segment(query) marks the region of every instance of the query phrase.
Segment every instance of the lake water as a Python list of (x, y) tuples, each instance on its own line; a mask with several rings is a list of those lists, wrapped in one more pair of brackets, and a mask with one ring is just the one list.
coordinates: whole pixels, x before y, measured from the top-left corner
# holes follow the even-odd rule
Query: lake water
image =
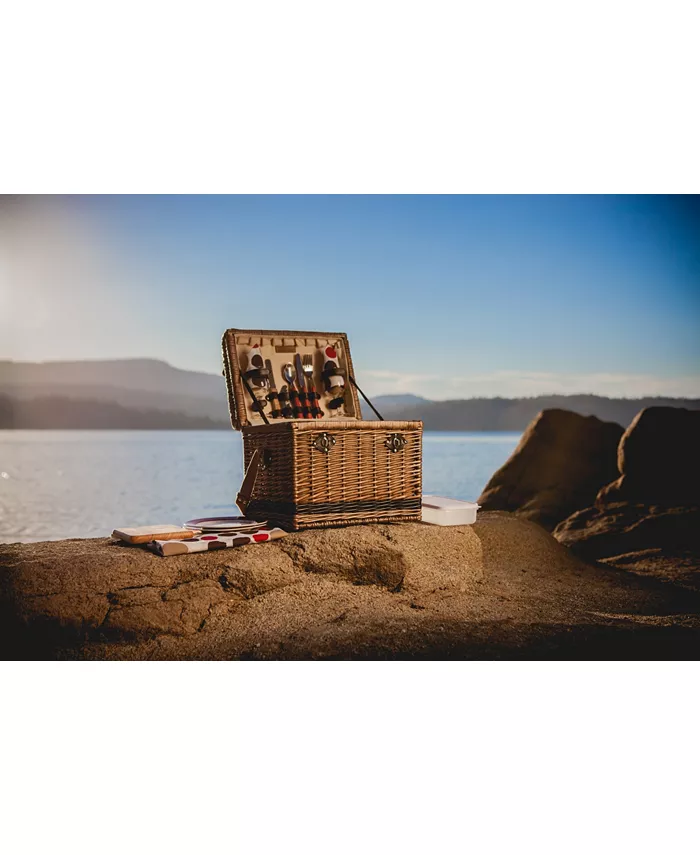
[[(225, 513), (238, 514), (233, 500), (242, 479), (242, 444), (240, 434), (227, 431), (20, 431), (0, 430), (0, 542), (32, 541), (109, 535), (115, 527), (157, 523), (179, 523), (194, 517)], [(425, 432), (424, 437), (424, 492), (474, 501), (494, 471), (508, 458), (521, 436), (514, 433), (471, 433)]]

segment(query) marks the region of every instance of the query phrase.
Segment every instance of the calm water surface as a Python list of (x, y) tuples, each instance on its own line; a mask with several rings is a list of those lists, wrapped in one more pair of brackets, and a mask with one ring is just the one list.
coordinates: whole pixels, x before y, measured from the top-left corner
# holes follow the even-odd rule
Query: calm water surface
[[(177, 524), (195, 516), (238, 512), (233, 502), (242, 477), (242, 444), (240, 434), (230, 431), (0, 431), (0, 542), (31, 541), (109, 535), (115, 527), (164, 522)], [(520, 433), (466, 433), (428, 432), (424, 433), (424, 491), (474, 501), (493, 472), (506, 460), (517, 444)]]

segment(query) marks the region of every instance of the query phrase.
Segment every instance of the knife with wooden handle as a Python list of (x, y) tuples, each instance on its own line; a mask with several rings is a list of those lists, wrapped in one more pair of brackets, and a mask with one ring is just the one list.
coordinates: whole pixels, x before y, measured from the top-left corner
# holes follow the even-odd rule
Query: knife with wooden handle
[(279, 418), (282, 416), (282, 412), (279, 401), (279, 398), (275, 382), (272, 366), (270, 359), (265, 359), (265, 366), (269, 372), (268, 378), (268, 385), (269, 391), (268, 396), (271, 406), (271, 413), (273, 418)]
[(296, 380), (299, 391), (299, 396), (301, 403), (302, 414), (304, 418), (312, 418), (311, 409), (309, 405), (309, 398), (305, 386), (305, 378), (300, 353), (295, 353), (295, 362)]

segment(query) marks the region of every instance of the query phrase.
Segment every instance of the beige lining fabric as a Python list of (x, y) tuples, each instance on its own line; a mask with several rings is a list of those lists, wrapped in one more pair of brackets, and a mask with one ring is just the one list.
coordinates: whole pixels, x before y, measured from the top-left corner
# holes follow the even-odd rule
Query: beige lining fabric
[[(224, 335), (222, 345), (232, 424), (234, 428), (240, 430), (243, 426), (265, 424), (262, 416), (252, 408), (251, 398), (240, 377), (249, 369), (248, 354), (253, 345), (259, 345), (263, 360), (270, 359), (275, 386), (278, 393), (285, 382), (281, 372), (285, 363), (294, 363), (294, 355), (311, 354), (315, 363), (313, 376), (315, 391), (320, 395), (319, 404), (325, 418), (334, 422), (362, 419), (357, 393), (347, 376), (353, 372), (347, 335), (343, 333), (331, 333), (229, 329)], [(321, 374), (325, 362), (322, 349), (330, 345), (336, 349), (340, 366), (345, 373), (345, 405), (337, 410), (329, 410), (327, 405), (333, 396), (327, 390)], [(273, 419), (269, 405), (264, 412), (271, 423), (298, 420), (281, 418)], [(259, 386), (254, 386), (253, 391), (262, 398), (267, 391)]]

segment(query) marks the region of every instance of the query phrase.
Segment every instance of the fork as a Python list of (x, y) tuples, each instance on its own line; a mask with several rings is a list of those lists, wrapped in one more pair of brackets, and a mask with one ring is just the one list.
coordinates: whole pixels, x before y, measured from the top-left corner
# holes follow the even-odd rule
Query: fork
[(302, 357), (302, 366), (304, 374), (307, 379), (307, 386), (309, 390), (308, 394), (310, 402), (310, 408), (312, 416), (316, 418), (323, 418), (323, 412), (318, 404), (319, 396), (316, 392), (313, 377), (313, 356), (310, 354), (304, 354)]
[(304, 414), (298, 391), (295, 382), (294, 366), (290, 363), (285, 363), (282, 368), (282, 376), (289, 386), (289, 397), (294, 418), (309, 417)]

